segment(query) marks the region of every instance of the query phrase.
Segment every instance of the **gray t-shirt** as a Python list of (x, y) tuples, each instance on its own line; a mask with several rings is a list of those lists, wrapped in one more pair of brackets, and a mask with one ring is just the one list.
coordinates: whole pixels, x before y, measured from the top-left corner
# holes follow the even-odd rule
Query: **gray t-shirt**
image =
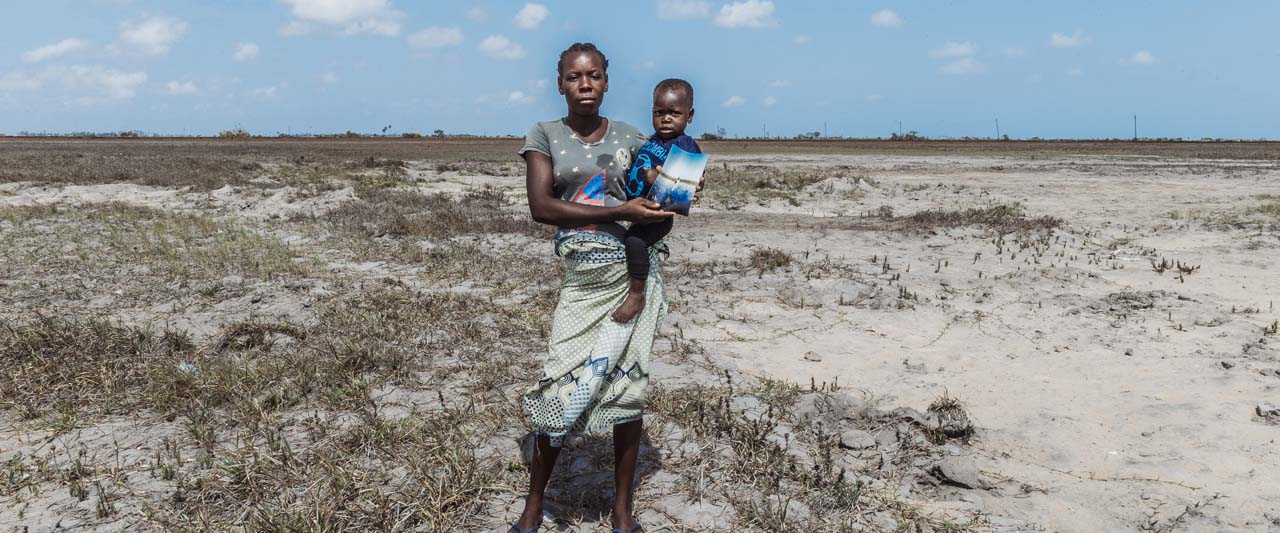
[[(562, 200), (590, 205), (613, 206), (623, 204), (626, 198), (623, 181), (632, 161), (647, 139), (638, 129), (624, 122), (609, 120), (604, 134), (600, 141), (586, 144), (567, 124), (566, 118), (552, 121), (540, 122), (531, 127), (518, 154), (522, 156), (529, 151), (539, 152), (551, 158), (554, 194)], [(616, 222), (579, 227), (571, 230), (608, 233), (620, 239), (625, 230)], [(568, 227), (557, 233), (557, 241), (567, 237)]]

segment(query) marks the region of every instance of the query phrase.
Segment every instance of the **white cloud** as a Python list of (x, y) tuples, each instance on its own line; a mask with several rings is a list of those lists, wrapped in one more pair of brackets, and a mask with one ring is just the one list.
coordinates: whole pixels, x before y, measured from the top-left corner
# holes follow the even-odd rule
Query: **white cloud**
[(771, 87), (787, 87), (791, 85), (791, 81), (784, 79), (772, 80), (768, 85)]
[(470, 9), (465, 13), (466, 18), (473, 21), (483, 21), (488, 19), (488, 13), (483, 9), (477, 6)]
[(34, 90), (40, 89), (44, 81), (38, 76), (32, 76), (19, 72), (12, 72), (0, 77), (0, 94)]
[(536, 3), (526, 3), (517, 13), (515, 17), (515, 24), (518, 28), (526, 30), (534, 30), (550, 15), (550, 11), (545, 5)]
[(722, 6), (719, 13), (714, 20), (715, 25), (728, 28), (765, 28), (777, 26), (777, 22), (772, 17), (775, 7), (772, 1), (764, 0), (747, 0), (743, 1), (736, 1)]
[(315, 26), (301, 21), (294, 20), (279, 29), (279, 35), (289, 37), (306, 35), (309, 34), (315, 30)]
[(507, 97), (507, 102), (524, 105), (531, 103), (535, 100), (534, 96), (526, 94), (522, 91), (516, 90), (509, 93)]
[(871, 19), (872, 24), (878, 27), (885, 28), (898, 28), (904, 26), (904, 21), (893, 11), (886, 8), (872, 14)]
[(657, 4), (658, 10), (657, 17), (660, 19), (689, 19), (704, 18), (710, 16), (711, 12), (711, 2), (704, 0), (658, 0)]
[(236, 61), (241, 62), (253, 59), (257, 57), (260, 51), (259, 46), (254, 43), (238, 43), (232, 57)]
[(1156, 57), (1148, 50), (1140, 50), (1136, 52), (1129, 58), (1128, 63), (1139, 65), (1148, 65), (1156, 63), (1157, 61)]
[(335, 73), (330, 71), (326, 71), (321, 77), (321, 81), (326, 84), (332, 84), (337, 82), (338, 78)]
[(1028, 55), (1028, 53), (1025, 49), (1013, 47), (1003, 49), (1003, 54), (1007, 57), (1013, 58), (1024, 57)]
[(190, 81), (186, 81), (180, 82), (175, 80), (173, 81), (169, 81), (165, 86), (165, 93), (172, 95), (176, 95), (193, 94), (198, 92), (198, 88), (194, 82)]
[(388, 0), (278, 0), (290, 7), (294, 19), (279, 32), (286, 36), (300, 35), (310, 32), (315, 24), (340, 28), (340, 35), (353, 35), (361, 33), (368, 33), (386, 36), (399, 36), (401, 26), (400, 21), (405, 15), (391, 6)]
[(771, 107), (777, 103), (777, 99), (772, 96), (768, 96), (763, 99), (761, 103), (765, 107)]
[(139, 21), (126, 21), (121, 24), (120, 39), (124, 45), (142, 53), (152, 55), (161, 55), (167, 53), (176, 41), (189, 30), (189, 24), (182, 20), (174, 18), (159, 16), (152, 16)]
[(959, 43), (953, 42), (947, 42), (942, 47), (928, 51), (931, 58), (942, 58), (965, 57), (973, 55), (978, 48), (970, 42)]
[(456, 27), (449, 28), (443, 27), (429, 27), (413, 34), (407, 38), (409, 45), (415, 48), (433, 48), (458, 46), (462, 44), (463, 40), (463, 33), (461, 29)]
[(249, 92), (249, 95), (256, 98), (265, 99), (273, 99), (277, 97), (278, 93), (278, 87), (272, 86), (271, 87), (257, 88)]
[(792, 40), (793, 44), (799, 45), (803, 45), (808, 43), (812, 40), (810, 36), (806, 35), (795, 35)]
[(1083, 75), (1083, 70), (1079, 66), (1068, 71), (1067, 76), (1078, 77)]
[(490, 57), (496, 59), (514, 60), (523, 59), (527, 54), (523, 47), (504, 36), (500, 35), (494, 35), (486, 38), (478, 45), (481, 52)]
[(547, 89), (550, 85), (550, 80), (546, 79), (541, 79), (537, 80), (530, 80), (529, 84), (536, 89)]
[(40, 90), (51, 84), (74, 90), (86, 90), (93, 94), (80, 97), (80, 102), (90, 102), (99, 98), (116, 99), (128, 99), (136, 95), (137, 88), (148, 80), (146, 72), (123, 72), (99, 65), (90, 66), (57, 66), (49, 67), (35, 74), (11, 73), (0, 79), (0, 92), (12, 92)]
[(984, 71), (986, 66), (972, 57), (964, 57), (946, 64), (941, 68), (942, 72), (952, 75), (962, 75), (980, 73)]
[(743, 105), (746, 101), (744, 97), (733, 95), (735, 96), (731, 96), (723, 102), (722, 106), (728, 108), (737, 107)]
[(69, 38), (56, 43), (37, 48), (26, 52), (22, 56), (23, 60), (29, 63), (35, 63), (61, 56), (87, 47), (89, 42), (74, 38)]
[(884, 96), (877, 94), (866, 95), (865, 100), (868, 102), (878, 102), (883, 100)]
[(941, 47), (929, 51), (929, 56), (938, 59), (952, 59), (948, 63), (942, 66), (940, 70), (944, 73), (952, 75), (961, 75), (979, 73), (985, 71), (985, 65), (973, 57), (979, 48), (970, 42), (957, 43), (953, 42), (947, 42)]
[(1066, 35), (1061, 33), (1055, 32), (1051, 35), (1050, 46), (1057, 48), (1075, 48), (1091, 42), (1092, 37), (1083, 33), (1083, 30), (1077, 29), (1072, 35)]

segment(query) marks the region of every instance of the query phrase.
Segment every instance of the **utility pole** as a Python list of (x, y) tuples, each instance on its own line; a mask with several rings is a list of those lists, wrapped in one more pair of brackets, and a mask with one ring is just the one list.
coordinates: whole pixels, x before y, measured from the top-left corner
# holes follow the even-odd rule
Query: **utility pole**
[(998, 117), (995, 120), (996, 136), (996, 140), (1000, 140), (1001, 138)]
[(1134, 115), (1133, 116), (1133, 125), (1134, 131), (1133, 140), (1136, 142), (1138, 139), (1137, 118), (1136, 114)]
[(901, 137), (903, 133), (902, 130), (902, 121), (900, 120), (898, 120), (898, 132), (900, 137)]
[(828, 137), (827, 128), (827, 124), (824, 120), (823, 133), (823, 138), (827, 138)]

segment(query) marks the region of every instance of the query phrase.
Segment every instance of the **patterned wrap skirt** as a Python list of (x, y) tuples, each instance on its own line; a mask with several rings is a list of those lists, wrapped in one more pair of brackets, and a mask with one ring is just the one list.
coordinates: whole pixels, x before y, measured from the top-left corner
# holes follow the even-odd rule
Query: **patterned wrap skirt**
[(524, 394), (524, 405), (536, 433), (549, 436), (553, 446), (560, 446), (565, 436), (573, 433), (604, 431), (618, 424), (639, 420), (643, 414), (649, 375), (650, 354), (657, 328), (667, 311), (661, 264), (668, 252), (663, 242), (650, 248), (650, 269), (646, 287), (646, 304), (644, 310), (628, 324), (618, 324), (610, 317), (626, 298), (630, 280), (621, 243), (612, 238), (571, 239), (557, 243), (557, 253), (565, 258), (565, 273), (552, 323), (548, 353), (544, 362), (541, 379)]

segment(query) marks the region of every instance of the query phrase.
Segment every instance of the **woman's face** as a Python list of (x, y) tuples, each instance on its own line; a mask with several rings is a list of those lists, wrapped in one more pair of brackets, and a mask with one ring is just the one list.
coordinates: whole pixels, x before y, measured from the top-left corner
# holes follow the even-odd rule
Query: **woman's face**
[(608, 78), (599, 55), (591, 52), (575, 52), (565, 57), (559, 80), (559, 93), (564, 95), (570, 114), (587, 116), (598, 115), (605, 94), (608, 90)]

